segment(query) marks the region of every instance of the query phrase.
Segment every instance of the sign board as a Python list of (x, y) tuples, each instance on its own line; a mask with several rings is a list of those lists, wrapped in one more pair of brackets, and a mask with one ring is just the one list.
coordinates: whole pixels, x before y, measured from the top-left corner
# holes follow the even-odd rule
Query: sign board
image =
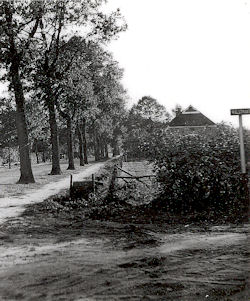
[(243, 109), (231, 109), (231, 115), (237, 115), (250, 114), (250, 108), (247, 108)]

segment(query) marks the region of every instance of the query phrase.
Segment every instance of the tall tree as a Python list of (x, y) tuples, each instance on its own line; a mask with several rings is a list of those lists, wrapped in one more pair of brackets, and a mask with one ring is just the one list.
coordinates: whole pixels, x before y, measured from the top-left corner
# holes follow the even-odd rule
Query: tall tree
[[(57, 121), (55, 106), (56, 97), (53, 92), (54, 80), (62, 77), (65, 72), (71, 65), (70, 61), (66, 69), (58, 68), (58, 62), (60, 55), (70, 40), (72, 36), (68, 29), (69, 25), (88, 40), (98, 40), (104, 42), (108, 41), (126, 28), (125, 23), (119, 21), (122, 19), (119, 10), (109, 15), (101, 13), (102, 5), (106, 0), (70, 0), (47, 0), (44, 9), (47, 13), (45, 13), (42, 19), (39, 23), (39, 28), (42, 42), (40, 45), (39, 54), (40, 60), (38, 60), (37, 68), (40, 72), (41, 82), (41, 86), (44, 93), (44, 99), (49, 112), (50, 127), (51, 131), (52, 153), (52, 169), (51, 174), (60, 174), (59, 155), (59, 151), (57, 135)], [(72, 59), (78, 56), (80, 49), (76, 47), (72, 54)]]
[[(92, 90), (91, 83), (86, 79), (86, 75), (84, 63), (78, 60), (74, 67), (67, 74), (67, 78), (63, 81), (60, 82), (60, 95), (56, 99), (56, 106), (59, 113), (62, 118), (66, 121), (67, 131), (67, 138), (68, 154), (69, 164), (68, 169), (74, 169), (73, 146), (73, 129), (78, 126), (78, 138), (80, 135), (79, 143), (83, 148), (82, 133), (79, 127), (79, 120), (82, 124), (82, 120), (84, 115), (84, 110), (87, 104), (86, 97), (89, 101), (91, 98), (91, 94)], [(83, 166), (83, 160), (81, 163)]]
[(25, 110), (25, 101), (22, 78), (21, 72), (25, 64), (34, 41), (42, 14), (42, 1), (28, 1), (0, 0), (0, 64), (7, 72), (7, 77), (10, 83), (10, 89), (14, 92), (16, 107), (16, 121), (20, 158), (20, 178), (18, 183), (30, 183), (34, 182), (29, 153), (29, 144), (26, 121)]
[[(87, 43), (82, 39), (74, 37), (69, 42), (58, 61), (58, 65), (64, 69), (65, 62), (68, 62), (76, 48), (79, 48), (78, 57), (70, 60), (71, 65), (67, 72), (63, 74), (63, 79), (59, 79), (55, 86), (59, 96), (56, 101), (56, 105), (61, 116), (69, 119), (74, 122), (73, 117), (75, 114), (78, 135), (79, 139), (79, 153), (84, 152), (84, 156), (85, 163), (87, 163), (86, 140), (86, 125), (92, 137), (92, 142), (94, 147), (96, 160), (108, 156), (108, 144), (112, 140), (117, 141), (117, 139), (112, 139), (112, 134), (117, 132), (113, 132), (114, 123), (114, 119), (117, 114), (118, 108), (123, 108), (124, 104), (121, 100), (125, 92), (121, 85), (120, 80), (122, 76), (122, 71), (114, 60), (111, 54), (101, 47), (99, 43), (91, 41)], [(116, 122), (115, 128), (118, 123)]]
[(132, 112), (139, 115), (143, 118), (146, 119), (150, 119), (155, 122), (168, 122), (170, 118), (170, 116), (165, 107), (162, 105), (155, 99), (150, 96), (144, 96), (139, 100), (137, 104), (132, 107), (131, 112)]
[(112, 56), (112, 54), (99, 47), (95, 47), (94, 49), (90, 49), (88, 55), (90, 63), (89, 67), (91, 71), (91, 77), (94, 91), (97, 101), (97, 107), (96, 114), (92, 116), (92, 125), (93, 141), (96, 160), (108, 156), (107, 149), (107, 145), (110, 141), (116, 150), (115, 153), (118, 153), (118, 149), (117, 145), (118, 139), (118, 128), (115, 132), (114, 129), (119, 125), (115, 121), (115, 117), (117, 114), (118, 108), (124, 111), (124, 103), (123, 99), (125, 96), (126, 92), (123, 88), (120, 81), (123, 75), (123, 71), (119, 66)]
[(127, 136), (125, 145), (129, 156), (135, 157), (139, 155), (143, 157), (144, 155), (141, 150), (142, 150), (142, 146), (147, 140), (150, 134), (155, 134), (161, 130), (161, 129), (165, 128), (170, 119), (170, 115), (165, 108), (165, 107), (159, 104), (157, 100), (149, 96), (144, 96), (139, 100), (137, 104), (133, 105), (129, 112), (128, 117), (126, 122), (127, 132)]
[[(56, 84), (56, 90), (54, 91), (56, 107), (61, 117), (65, 120), (67, 125), (68, 149), (69, 166), (68, 169), (74, 169), (73, 154), (73, 129), (77, 127), (77, 132), (79, 139), (79, 149), (81, 165), (84, 165), (83, 156), (83, 143), (85, 139), (82, 136), (82, 132), (81, 127), (83, 123), (83, 120), (86, 116), (89, 108), (93, 109), (93, 89), (87, 62), (85, 57), (86, 43), (79, 38), (75, 38), (70, 41), (58, 60), (58, 64), (62, 69), (67, 70), (61, 78), (57, 79)], [(79, 55), (75, 58), (75, 50), (78, 46), (79, 49)], [(69, 64), (70, 61), (70, 67), (65, 69), (65, 64)]]

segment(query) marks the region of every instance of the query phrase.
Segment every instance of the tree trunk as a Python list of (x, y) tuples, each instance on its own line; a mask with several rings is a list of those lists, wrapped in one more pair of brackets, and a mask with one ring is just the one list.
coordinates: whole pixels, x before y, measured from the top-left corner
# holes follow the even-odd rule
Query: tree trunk
[(98, 137), (97, 132), (95, 126), (94, 127), (94, 151), (95, 161), (99, 161), (100, 159), (100, 151)]
[(46, 163), (44, 162), (46, 162), (45, 153), (43, 150), (42, 155), (42, 162)]
[(97, 151), (96, 140), (94, 136), (94, 145), (93, 143), (94, 147), (94, 153), (95, 161), (98, 161), (99, 160)]
[(120, 152), (118, 144), (118, 140), (115, 138), (113, 142), (113, 156), (121, 155), (120, 154)]
[(108, 144), (105, 142), (104, 148), (105, 152), (105, 158), (108, 159), (109, 157), (108, 148)]
[(82, 135), (83, 139), (83, 147), (84, 159), (84, 163), (87, 164), (88, 164), (88, 160), (87, 147), (86, 131), (86, 121), (84, 118), (83, 123)]
[(67, 137), (68, 155), (68, 164), (69, 164), (67, 169), (69, 170), (73, 170), (75, 169), (74, 164), (73, 149), (72, 128), (72, 124), (70, 116), (68, 116), (67, 119)]
[(37, 164), (41, 163), (39, 161), (39, 153), (37, 151), (35, 152), (36, 156)]
[(83, 150), (83, 143), (82, 134), (78, 123), (77, 126), (77, 132), (79, 144), (79, 152), (80, 166), (84, 166)]
[(100, 155), (100, 156), (102, 160), (105, 156), (104, 142), (103, 139), (100, 138), (99, 141)]
[(12, 62), (11, 70), (11, 79), (14, 90), (16, 106), (16, 126), (17, 130), (18, 140), (20, 159), (20, 177), (17, 183), (22, 184), (35, 183), (34, 177), (32, 171), (29, 150), (28, 134), (27, 129), (25, 111), (24, 106), (25, 102), (22, 85), (19, 75), (19, 68), (18, 63)]
[(58, 134), (56, 117), (55, 106), (52, 94), (52, 92), (47, 94), (49, 98), (50, 97), (51, 97), (47, 102), (48, 107), (49, 111), (49, 120), (51, 136), (52, 154), (52, 169), (50, 173), (50, 175), (57, 175), (61, 174), (60, 164), (59, 149)]
[(113, 156), (121, 155), (120, 154), (120, 150), (118, 140), (119, 142), (119, 129), (117, 128), (115, 128), (113, 134)]
[(37, 143), (38, 143), (37, 139), (35, 139), (35, 152), (37, 163), (38, 165), (39, 163), (39, 156), (38, 147)]

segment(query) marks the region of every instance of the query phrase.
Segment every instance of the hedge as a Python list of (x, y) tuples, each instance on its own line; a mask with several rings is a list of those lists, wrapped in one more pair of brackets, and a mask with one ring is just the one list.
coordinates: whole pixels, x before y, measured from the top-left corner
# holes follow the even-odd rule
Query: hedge
[(157, 201), (158, 206), (164, 207), (172, 212), (184, 213), (193, 212), (205, 212), (222, 215), (227, 218), (236, 217), (240, 218), (246, 214), (249, 195), (246, 180), (241, 173), (240, 167), (239, 150), (239, 143), (237, 130), (224, 124), (219, 124), (216, 128), (192, 131), (186, 131), (185, 133), (173, 132), (167, 130), (156, 133), (141, 145), (142, 149), (147, 152), (149, 158), (155, 162), (155, 169), (160, 188), (159, 197)]

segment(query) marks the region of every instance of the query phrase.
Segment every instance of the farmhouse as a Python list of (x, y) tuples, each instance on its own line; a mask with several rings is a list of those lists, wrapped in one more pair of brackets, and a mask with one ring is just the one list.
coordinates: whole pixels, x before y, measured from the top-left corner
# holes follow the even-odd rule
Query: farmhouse
[(197, 129), (202, 129), (215, 126), (215, 123), (208, 118), (199, 111), (192, 106), (190, 105), (187, 109), (177, 115), (169, 124), (169, 129)]

